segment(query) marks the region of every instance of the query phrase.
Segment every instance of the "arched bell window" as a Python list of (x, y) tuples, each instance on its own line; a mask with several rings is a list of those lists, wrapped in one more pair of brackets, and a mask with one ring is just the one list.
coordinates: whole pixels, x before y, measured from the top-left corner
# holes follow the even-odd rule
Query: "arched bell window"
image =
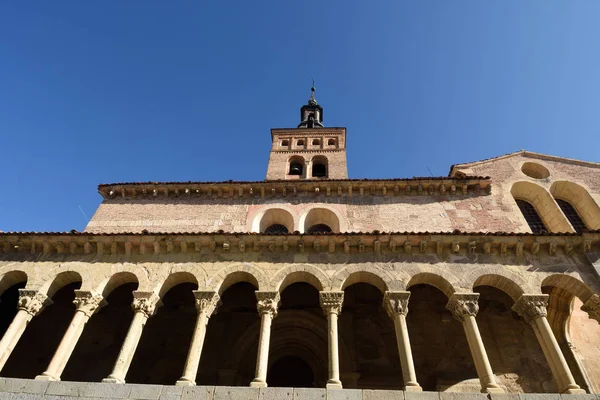
[(565, 200), (559, 199), (555, 199), (560, 208), (567, 218), (576, 232), (580, 233), (587, 229), (586, 225), (572, 204)]
[(320, 145), (320, 140), (318, 139), (313, 139), (312, 144), (313, 145)]
[(528, 224), (530, 228), (533, 233), (543, 233), (548, 231), (541, 218), (532, 204), (524, 200), (516, 199), (516, 202), (520, 210)]
[(267, 234), (284, 234), (289, 233), (288, 229), (285, 225), (279, 224), (272, 224), (265, 229), (264, 233)]
[(330, 146), (336, 145), (335, 144), (335, 139), (328, 139), (328, 143), (326, 143)]
[(328, 178), (328, 161), (326, 157), (322, 156), (315, 156), (312, 160), (312, 177), (317, 178)]
[(307, 231), (308, 234), (323, 233), (330, 233), (333, 231), (332, 228), (325, 224), (318, 224), (311, 226)]
[(304, 171), (304, 163), (305, 163), (304, 159), (300, 156), (295, 156), (289, 159), (289, 166), (288, 175), (302, 176)]

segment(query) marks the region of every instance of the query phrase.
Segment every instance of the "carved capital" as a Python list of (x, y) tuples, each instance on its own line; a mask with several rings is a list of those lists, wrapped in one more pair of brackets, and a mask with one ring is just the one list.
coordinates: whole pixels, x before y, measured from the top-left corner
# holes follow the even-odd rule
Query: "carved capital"
[(24, 289), (19, 289), (18, 309), (24, 311), (28, 313), (33, 317), (37, 316), (42, 312), (44, 308), (54, 303), (44, 294), (34, 290)]
[(479, 310), (478, 302), (479, 294), (477, 293), (454, 293), (450, 298), (446, 306), (446, 307), (453, 315), (456, 319), (462, 322), (467, 316), (471, 316), (475, 317)]
[(383, 306), (390, 317), (393, 318), (399, 314), (406, 316), (408, 312), (408, 303), (411, 293), (408, 291), (386, 291), (384, 297), (383, 302)]
[(344, 295), (344, 291), (320, 291), (320, 304), (325, 314), (333, 313), (338, 314), (341, 312), (343, 303)]
[(277, 314), (278, 304), (280, 299), (279, 292), (260, 291), (256, 291), (257, 305), (258, 313), (262, 315), (263, 314), (268, 314), (274, 318)]
[(90, 317), (103, 306), (107, 304), (106, 303), (101, 295), (89, 291), (75, 290), (75, 298), (73, 302), (75, 304), (77, 312), (78, 310), (85, 314), (88, 318)]
[(134, 312), (140, 312), (144, 314), (146, 318), (150, 318), (155, 313), (157, 308), (162, 304), (159, 297), (153, 292), (133, 291), (133, 297), (132, 308)]
[(590, 319), (593, 319), (600, 323), (600, 294), (594, 294), (582, 305), (581, 309), (587, 313), (588, 313)]
[(212, 291), (193, 291), (195, 298), (195, 302), (196, 308), (199, 313), (203, 312), (209, 317), (211, 316), (217, 307), (220, 299), (220, 297), (216, 292)]
[(543, 294), (537, 295), (527, 294), (523, 294), (515, 303), (511, 309), (524, 318), (526, 322), (531, 323), (536, 319), (542, 317), (546, 317), (547, 313), (547, 306), (549, 298), (549, 295)]

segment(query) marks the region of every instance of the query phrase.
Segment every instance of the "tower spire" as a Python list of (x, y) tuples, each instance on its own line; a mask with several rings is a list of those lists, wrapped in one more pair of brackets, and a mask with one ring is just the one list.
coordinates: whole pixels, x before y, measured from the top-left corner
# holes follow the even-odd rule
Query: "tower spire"
[(301, 122), (298, 126), (298, 128), (322, 128), (324, 127), (322, 123), (323, 117), (323, 109), (317, 102), (315, 98), (315, 94), (316, 88), (315, 89), (314, 79), (312, 80), (311, 95), (307, 104), (301, 107)]

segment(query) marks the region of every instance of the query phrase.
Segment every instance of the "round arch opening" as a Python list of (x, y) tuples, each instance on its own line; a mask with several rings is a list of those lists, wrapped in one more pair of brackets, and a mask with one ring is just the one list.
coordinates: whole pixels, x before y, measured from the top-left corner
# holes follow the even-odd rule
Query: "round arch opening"
[(327, 233), (331, 232), (336, 233), (340, 233), (340, 223), (336, 214), (330, 210), (322, 208), (316, 208), (309, 211), (304, 221), (304, 232), (309, 233)]
[(274, 362), (269, 371), (268, 375), (269, 385), (275, 387), (316, 387), (314, 373), (309, 363), (299, 356), (293, 355), (288, 355), (280, 358)]
[(294, 219), (291, 213), (283, 209), (277, 208), (273, 208), (267, 210), (262, 216), (258, 225), (259, 232), (276, 234), (281, 233), (288, 233), (294, 231)]

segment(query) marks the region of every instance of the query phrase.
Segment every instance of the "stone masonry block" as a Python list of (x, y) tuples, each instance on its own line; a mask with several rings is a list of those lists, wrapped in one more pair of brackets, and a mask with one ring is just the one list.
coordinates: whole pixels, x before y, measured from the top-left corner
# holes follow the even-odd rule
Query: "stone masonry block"
[(131, 388), (129, 396), (129, 399), (136, 400), (159, 400), (162, 389), (162, 385), (138, 384), (127, 384)]
[(405, 400), (404, 391), (396, 390), (363, 390), (363, 400)]
[(124, 399), (128, 398), (131, 390), (131, 385), (120, 384), (104, 383), (88, 383), (88, 385), (84, 388), (83, 392), (83, 396), (86, 397), (106, 398), (115, 399)]
[(506, 393), (491, 393), (490, 396), (491, 396), (491, 400), (519, 400), (519, 395), (514, 393), (510, 394)]
[(0, 391), (3, 392), (21, 393), (40, 394), (44, 394), (48, 386), (48, 381), (37, 381), (29, 379), (1, 378), (0, 379)]
[(234, 387), (216, 386), (214, 394), (214, 400), (258, 400), (259, 392), (259, 388), (241, 387)]
[(362, 390), (358, 389), (328, 389), (327, 392), (327, 400), (362, 400), (363, 398), (362, 394)]
[(528, 393), (526, 394), (519, 394), (519, 396), (520, 400), (560, 400), (560, 395), (557, 393)]
[(183, 400), (213, 400), (215, 388), (214, 386), (184, 386), (181, 398)]
[(72, 396), (76, 397), (83, 396), (84, 390), (89, 384), (86, 382), (65, 382), (60, 381), (56, 382), (50, 382), (45, 393), (46, 395), (65, 396)]
[(469, 393), (449, 392), (440, 392), (439, 394), (441, 400), (488, 400), (487, 394), (481, 393)]
[(440, 400), (440, 396), (439, 392), (430, 392), (425, 391), (421, 392), (405, 392), (405, 399), (408, 400)]
[(594, 394), (561, 394), (560, 396), (562, 400), (597, 400), (598, 395)]
[(325, 400), (327, 394), (326, 389), (308, 388), (294, 388), (294, 400)]
[[(41, 394), (19, 393), (10, 393), (6, 392), (8, 393), (1, 393), (0, 396), (0, 400), (42, 400), (47, 398)], [(60, 399), (65, 400), (65, 398)]]
[(266, 388), (260, 388), (259, 393), (259, 400), (293, 400), (293, 388), (282, 388), (268, 387)]
[(180, 400), (182, 396), (183, 388), (182, 386), (163, 386), (161, 391), (160, 400)]

